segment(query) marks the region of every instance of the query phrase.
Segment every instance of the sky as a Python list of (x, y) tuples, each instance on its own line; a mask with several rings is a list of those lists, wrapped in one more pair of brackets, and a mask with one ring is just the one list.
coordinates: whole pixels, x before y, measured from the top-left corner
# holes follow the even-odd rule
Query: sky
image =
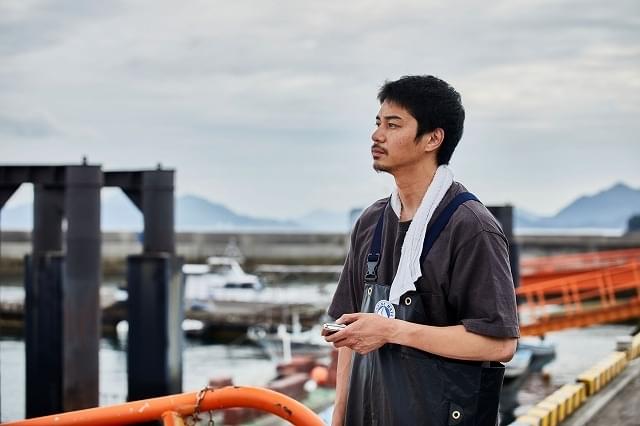
[[(640, 189), (640, 144), (636, 139), (640, 126), (640, 7), (638, 0), (506, 1), (331, 1), (150, 1), (0, 0), (0, 164), (79, 163), (83, 156), (107, 170), (175, 168), (177, 194), (195, 194), (223, 204), (238, 213), (275, 218), (295, 218), (315, 209), (342, 211), (367, 205), (391, 192), (394, 179), (371, 169), (370, 139), (379, 105), (375, 97), (381, 84), (408, 74), (433, 74), (449, 82), (461, 93), (467, 116), (464, 136), (450, 163), (456, 178), (488, 205), (509, 204), (537, 214), (553, 214), (580, 195), (592, 194), (620, 182)], [(23, 188), (9, 201), (9, 206), (28, 201), (32, 191)]]

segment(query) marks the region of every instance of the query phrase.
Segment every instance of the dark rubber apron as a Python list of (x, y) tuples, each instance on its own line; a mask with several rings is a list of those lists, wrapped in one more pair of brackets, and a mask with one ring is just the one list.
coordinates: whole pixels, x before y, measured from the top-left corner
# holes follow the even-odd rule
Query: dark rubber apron
[[(445, 358), (409, 347), (392, 344), (386, 344), (380, 348), (365, 355), (354, 353), (345, 421), (346, 426), (365, 425), (496, 425), (498, 418), (498, 405), (504, 371), (504, 366), (497, 362), (464, 361)], [(388, 302), (390, 285), (377, 282), (377, 267), (380, 262), (383, 221), (386, 207), (381, 214), (375, 230), (370, 252), (367, 258), (367, 271), (361, 312), (377, 312), (386, 316), (395, 310), (395, 318), (426, 325), (426, 316), (422, 301), (416, 291), (409, 291), (402, 296), (398, 305)], [(457, 208), (464, 202), (478, 199), (470, 193), (461, 193), (450, 202), (426, 232), (421, 259), (421, 264), (439, 235)]]

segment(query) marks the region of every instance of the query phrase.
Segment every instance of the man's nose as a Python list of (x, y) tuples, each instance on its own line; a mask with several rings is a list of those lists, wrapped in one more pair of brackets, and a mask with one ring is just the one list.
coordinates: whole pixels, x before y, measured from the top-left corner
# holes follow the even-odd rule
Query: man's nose
[(384, 141), (384, 134), (380, 126), (374, 130), (374, 131), (371, 136), (372, 141), (379, 143)]

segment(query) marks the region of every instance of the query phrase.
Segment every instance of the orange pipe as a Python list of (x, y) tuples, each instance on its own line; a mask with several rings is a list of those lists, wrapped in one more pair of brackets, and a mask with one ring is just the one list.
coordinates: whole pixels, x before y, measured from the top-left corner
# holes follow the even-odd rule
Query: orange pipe
[[(137, 401), (111, 406), (92, 408), (54, 415), (6, 423), (5, 426), (43, 426), (47, 425), (66, 426), (92, 425), (113, 426), (160, 420), (163, 416), (166, 421), (171, 422), (167, 417), (173, 418), (174, 414), (185, 417), (193, 414), (196, 409), (196, 402), (202, 391), (167, 396)], [(213, 390), (208, 390), (203, 396), (199, 406), (199, 412), (236, 407), (245, 407), (257, 409), (274, 414), (296, 425), (305, 426), (320, 426), (324, 425), (321, 419), (311, 410), (299, 402), (283, 394), (264, 388), (231, 386)]]
[(166, 411), (168, 412), (164, 412), (161, 416), (163, 421), (163, 426), (185, 426), (185, 424), (182, 417), (177, 413), (173, 411)]

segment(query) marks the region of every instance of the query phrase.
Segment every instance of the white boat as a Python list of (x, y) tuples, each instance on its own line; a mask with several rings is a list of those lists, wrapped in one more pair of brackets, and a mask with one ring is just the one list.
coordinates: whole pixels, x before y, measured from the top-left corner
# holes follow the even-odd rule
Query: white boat
[(184, 295), (185, 300), (192, 302), (199, 301), (206, 302), (217, 299), (222, 290), (260, 291), (265, 287), (256, 275), (249, 274), (245, 273), (236, 259), (229, 257), (216, 256), (214, 257), (209, 257), (206, 264), (184, 264), (182, 270), (185, 282)]

